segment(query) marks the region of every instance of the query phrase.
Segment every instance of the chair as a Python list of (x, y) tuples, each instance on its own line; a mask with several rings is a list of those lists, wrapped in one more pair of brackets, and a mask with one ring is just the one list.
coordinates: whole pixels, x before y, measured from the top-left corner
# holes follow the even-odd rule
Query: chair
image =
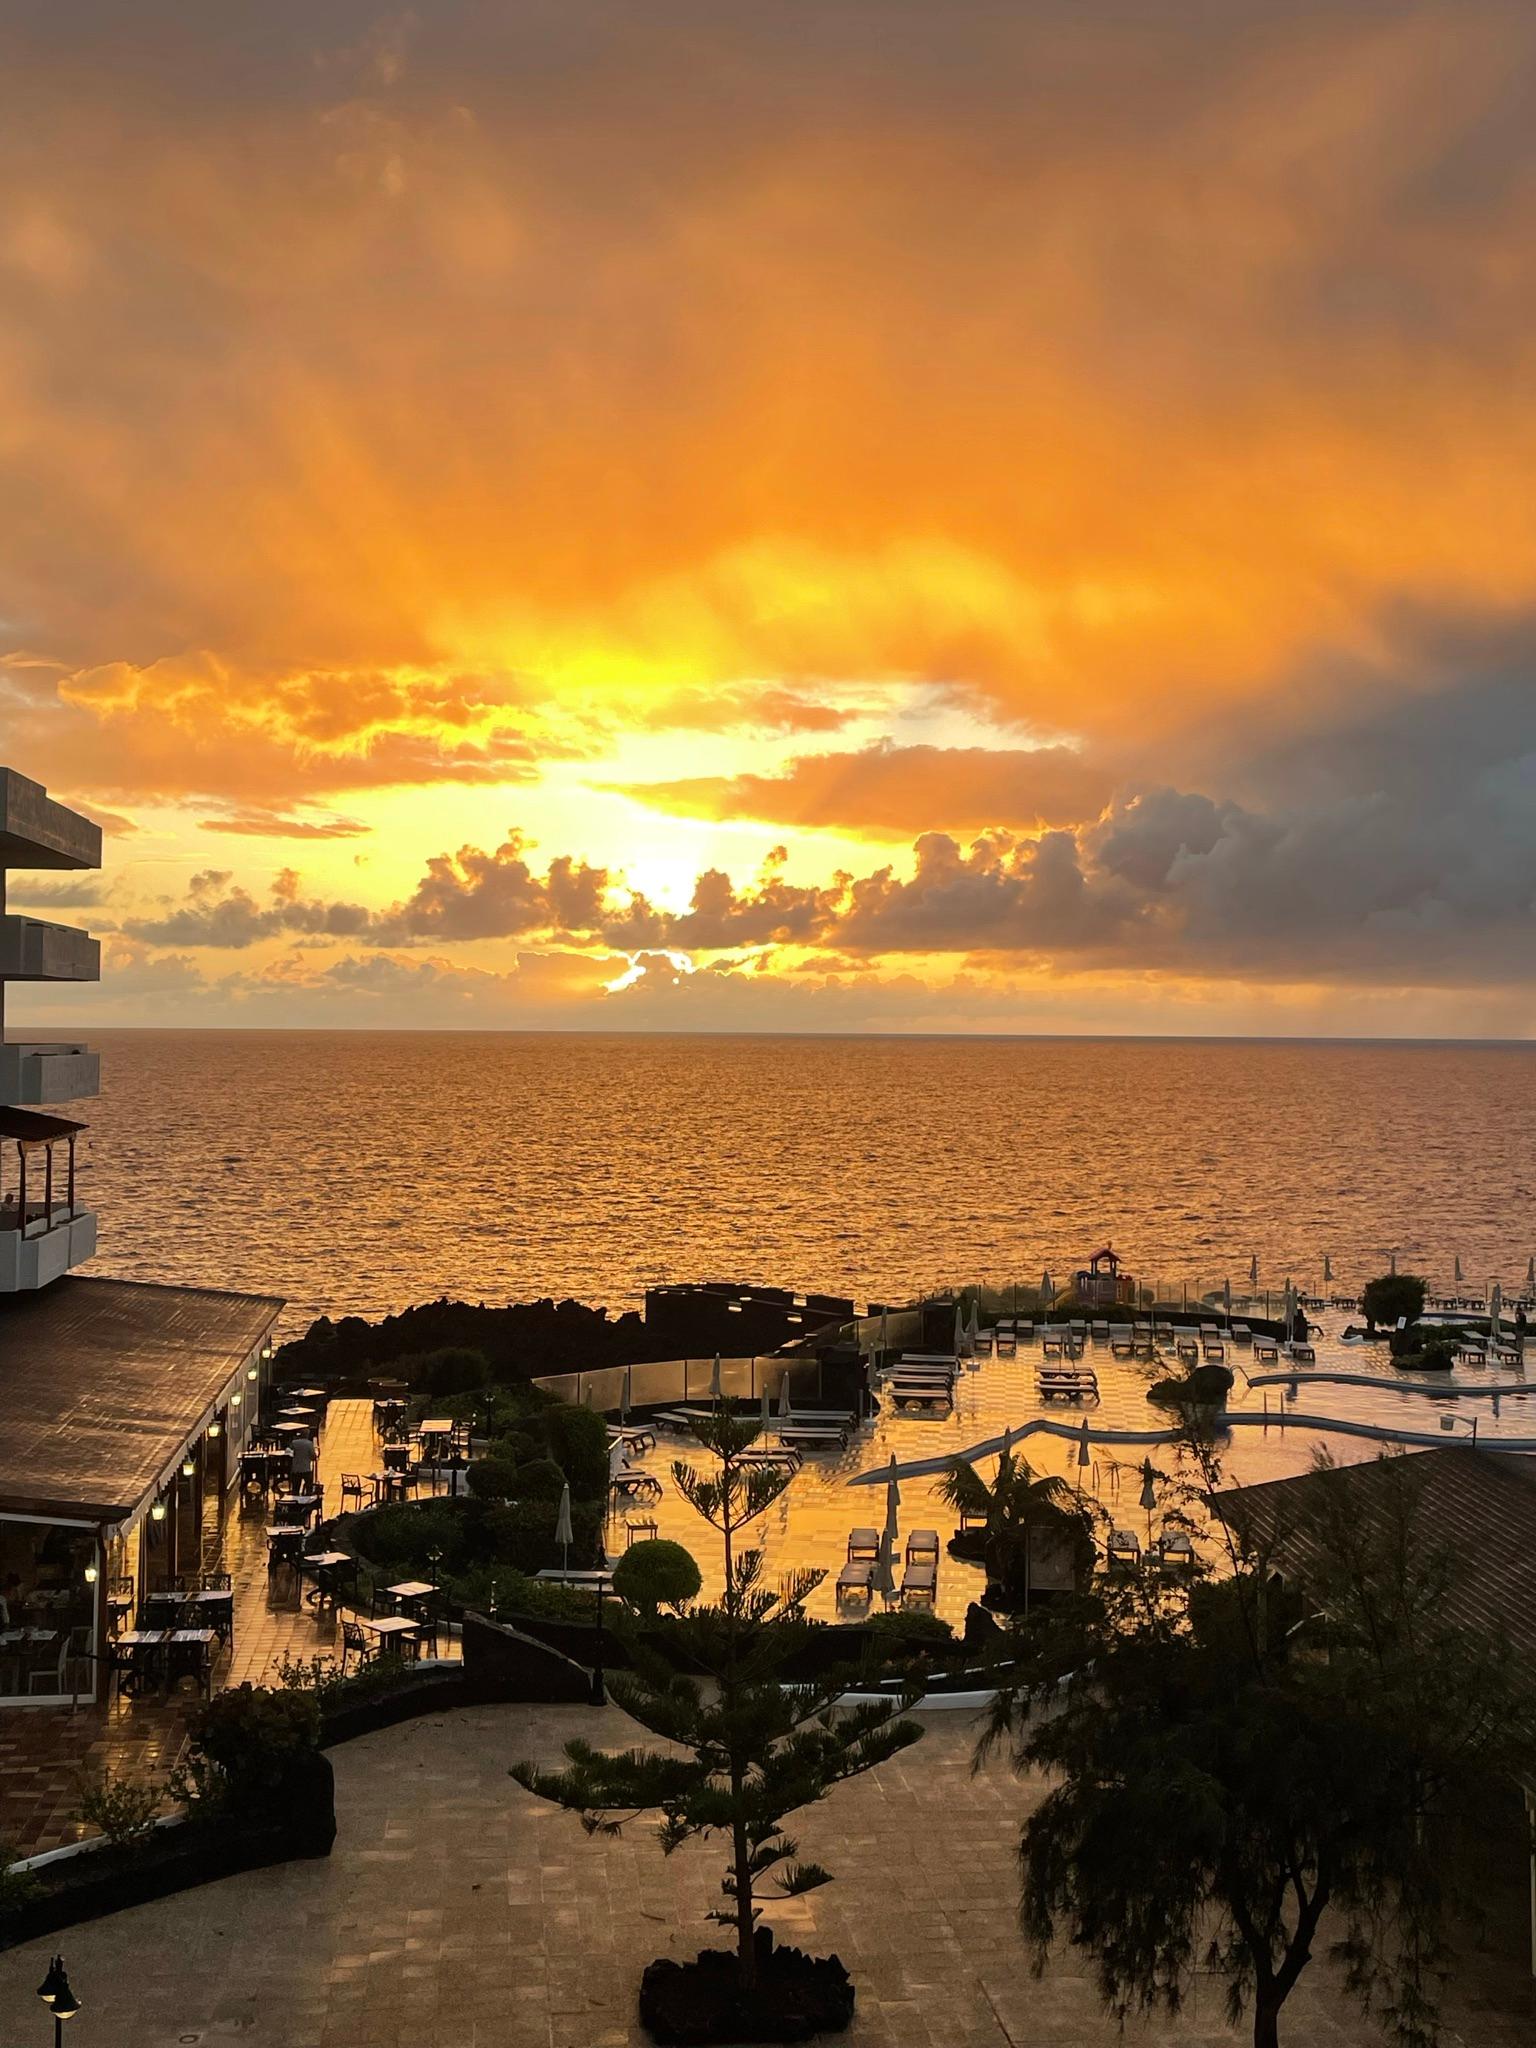
[(61, 1637), (55, 1662), (51, 1667), (45, 1663), (38, 1663), (29, 1670), (27, 1676), (27, 1692), (29, 1696), (40, 1692), (59, 1695), (66, 1691), (65, 1672), (70, 1655), (71, 1636), (66, 1634)]
[(868, 1563), (850, 1561), (841, 1568), (836, 1584), (836, 1597), (840, 1600), (847, 1598), (861, 1598), (871, 1600), (873, 1596), (874, 1566)]
[(341, 1508), (343, 1513), (347, 1512), (349, 1501), (361, 1510), (364, 1503), (364, 1482), (362, 1476), (356, 1473), (342, 1472), (341, 1477)]
[(1123, 1529), (1111, 1529), (1107, 1550), (1107, 1564), (1111, 1570), (1121, 1569), (1138, 1570), (1142, 1560), (1142, 1544), (1135, 1531)]
[(909, 1563), (904, 1572), (900, 1595), (903, 1605), (912, 1599), (932, 1606), (936, 1600), (937, 1566), (935, 1562)]
[(880, 1548), (880, 1539), (876, 1529), (861, 1526), (852, 1530), (848, 1538), (846, 1555), (847, 1561), (852, 1562), (878, 1559)]
[(910, 1532), (906, 1546), (905, 1561), (908, 1566), (922, 1562), (931, 1562), (937, 1567), (939, 1555), (939, 1539), (937, 1531), (923, 1529)]
[(349, 1657), (356, 1655), (360, 1663), (367, 1665), (372, 1659), (372, 1646), (367, 1632), (361, 1623), (344, 1617), (341, 1622), (342, 1650), (341, 1669), (345, 1675)]

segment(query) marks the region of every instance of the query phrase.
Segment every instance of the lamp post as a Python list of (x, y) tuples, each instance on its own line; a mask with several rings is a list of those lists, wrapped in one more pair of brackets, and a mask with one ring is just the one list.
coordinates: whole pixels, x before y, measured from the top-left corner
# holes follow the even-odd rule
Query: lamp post
[(75, 2016), (81, 2007), (69, 1984), (62, 1955), (55, 1954), (51, 1959), (48, 1970), (36, 1994), (53, 2013), (55, 2048), (62, 2048), (62, 2033), (64, 2021)]

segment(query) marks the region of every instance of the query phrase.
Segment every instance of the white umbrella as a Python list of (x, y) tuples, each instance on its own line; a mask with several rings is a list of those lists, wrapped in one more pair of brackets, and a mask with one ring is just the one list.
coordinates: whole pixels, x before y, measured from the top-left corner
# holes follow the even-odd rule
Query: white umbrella
[(781, 1422), (789, 1420), (792, 1414), (789, 1376), (786, 1369), (781, 1379), (778, 1406), (778, 1416)]
[(1397, 1272), (1397, 1253), (1394, 1248), (1389, 1254), (1389, 1271), (1390, 1275), (1395, 1276)]
[(888, 1324), (888, 1317), (886, 1308), (882, 1306), (880, 1321), (880, 1350), (882, 1355), (886, 1353), (889, 1347)]
[(895, 1581), (892, 1554), (892, 1538), (888, 1528), (881, 1536), (878, 1556), (874, 1571), (873, 1589), (888, 1601), (895, 1589)]
[(620, 1410), (621, 1420), (627, 1419), (628, 1411), (632, 1401), (632, 1367), (627, 1364), (625, 1368), (621, 1395)]
[(770, 1425), (770, 1405), (768, 1391), (765, 1383), (761, 1392), (761, 1405), (760, 1428), (762, 1435), (766, 1438)]
[(1090, 1465), (1091, 1459), (1088, 1419), (1086, 1415), (1082, 1418), (1077, 1454), (1077, 1464), (1080, 1470)]
[(1291, 1280), (1287, 1277), (1283, 1303), (1283, 1326), (1286, 1339), (1290, 1338), (1294, 1325), (1297, 1303), (1296, 1291)]
[(1331, 1255), (1325, 1253), (1323, 1261), (1323, 1280), (1325, 1288), (1331, 1285), (1333, 1280), (1333, 1273)]
[(1463, 1284), (1463, 1269), (1459, 1254), (1454, 1258), (1453, 1267), (1454, 1285), (1459, 1290)]
[(1040, 1306), (1043, 1312), (1051, 1307), (1054, 1296), (1054, 1291), (1050, 1274), (1047, 1270), (1043, 1275), (1040, 1288)]
[(1225, 1315), (1230, 1323), (1233, 1312), (1233, 1301), (1230, 1277), (1226, 1277), (1223, 1284), (1223, 1304)]
[(562, 1568), (568, 1570), (569, 1549), (573, 1539), (570, 1484), (564, 1483), (560, 1497), (555, 1534), (555, 1540), (562, 1548), (563, 1555)]
[(971, 1305), (968, 1329), (968, 1343), (973, 1356), (979, 1339), (980, 1331), (978, 1299), (973, 1297)]
[(709, 1389), (710, 1398), (715, 1401), (720, 1400), (722, 1395), (721, 1376), (721, 1358), (718, 1350), (714, 1356)]
[(1257, 1287), (1259, 1275), (1259, 1264), (1256, 1252), (1251, 1256), (1249, 1271), (1249, 1282), (1252, 1287)]
[(957, 1300), (955, 1308), (953, 1334), (953, 1351), (957, 1358), (966, 1351), (966, 1337), (963, 1304)]
[(886, 1495), (885, 1535), (894, 1542), (898, 1532), (900, 1495), (897, 1459), (893, 1452), (889, 1464)]
[(1500, 1327), (1503, 1308), (1503, 1292), (1501, 1283), (1495, 1280), (1492, 1286), (1490, 1300), (1490, 1333), (1491, 1341), (1496, 1344), (1500, 1341), (1501, 1332)]
[(1527, 1272), (1525, 1282), (1525, 1292), (1527, 1296), (1536, 1296), (1536, 1257), (1532, 1257), (1528, 1262)]

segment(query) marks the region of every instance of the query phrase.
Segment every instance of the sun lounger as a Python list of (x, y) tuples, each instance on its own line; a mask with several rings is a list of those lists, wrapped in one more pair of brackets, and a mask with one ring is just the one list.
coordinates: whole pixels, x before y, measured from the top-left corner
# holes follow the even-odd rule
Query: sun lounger
[(1316, 1364), (1316, 1351), (1312, 1344), (1293, 1344), (1290, 1355), (1295, 1363), (1311, 1365)]
[(1112, 1339), (1112, 1354), (1117, 1357), (1128, 1358), (1135, 1356), (1135, 1340), (1127, 1334)]
[(909, 1535), (906, 1546), (906, 1562), (908, 1566), (925, 1561), (931, 1561), (936, 1567), (939, 1557), (939, 1534), (932, 1530), (914, 1530)]
[(1213, 1339), (1207, 1339), (1203, 1346), (1203, 1354), (1205, 1362), (1223, 1363), (1225, 1355), (1225, 1347), (1220, 1341)]
[(847, 1439), (846, 1431), (785, 1422), (779, 1425), (778, 1432), (782, 1443), (811, 1451), (846, 1447)]
[(1164, 1569), (1179, 1572), (1189, 1571), (1195, 1563), (1195, 1553), (1191, 1537), (1185, 1532), (1172, 1532), (1163, 1536), (1159, 1546), (1160, 1559)]
[(1243, 1322), (1236, 1322), (1231, 1325), (1230, 1334), (1233, 1340), (1241, 1345), (1252, 1341), (1252, 1332), (1249, 1326)]
[(1111, 1529), (1107, 1551), (1107, 1562), (1110, 1569), (1125, 1568), (1134, 1570), (1140, 1567), (1142, 1556), (1142, 1546), (1139, 1538), (1133, 1530)]
[(1090, 1326), (1093, 1338), (1097, 1341), (1108, 1341), (1110, 1336), (1110, 1326), (1107, 1319), (1093, 1319)]
[(798, 1469), (802, 1462), (799, 1452), (791, 1446), (781, 1444), (778, 1448), (753, 1446), (736, 1454), (738, 1463), (765, 1466), (788, 1466), (793, 1470)]
[(1181, 1359), (1193, 1362), (1198, 1361), (1199, 1351), (1199, 1345), (1194, 1337), (1180, 1337), (1177, 1342), (1176, 1349), (1177, 1356)]
[(902, 1602), (914, 1601), (932, 1605), (936, 1602), (937, 1566), (933, 1561), (924, 1563), (908, 1564), (904, 1572), (900, 1592)]
[(1263, 1339), (1255, 1339), (1253, 1346), (1254, 1363), (1273, 1363), (1278, 1361), (1278, 1346), (1273, 1340)]
[(841, 1567), (836, 1583), (836, 1595), (839, 1600), (861, 1597), (872, 1600), (875, 1568), (874, 1564), (850, 1562)]
[(880, 1548), (880, 1537), (875, 1529), (867, 1527), (857, 1527), (850, 1532), (847, 1545), (847, 1561), (852, 1562), (878, 1560)]
[(1059, 1357), (1063, 1354), (1064, 1341), (1060, 1336), (1048, 1335), (1042, 1339), (1042, 1352), (1045, 1357)]

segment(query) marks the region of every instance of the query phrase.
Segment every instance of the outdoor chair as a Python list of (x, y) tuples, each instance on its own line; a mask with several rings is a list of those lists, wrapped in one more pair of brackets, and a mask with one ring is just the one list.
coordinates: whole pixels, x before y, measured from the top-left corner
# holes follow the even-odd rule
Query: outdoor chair
[(1316, 1363), (1316, 1350), (1312, 1345), (1306, 1343), (1293, 1345), (1291, 1355), (1294, 1362), (1311, 1365)]
[(32, 1665), (27, 1674), (27, 1694), (62, 1694), (68, 1689), (66, 1683), (66, 1669), (70, 1654), (70, 1636), (64, 1633), (60, 1640), (54, 1662), (40, 1661)]
[(880, 1551), (880, 1539), (876, 1530), (868, 1527), (856, 1527), (849, 1533), (846, 1556), (848, 1562), (877, 1559)]
[(862, 1598), (872, 1600), (875, 1567), (871, 1563), (850, 1561), (843, 1566), (836, 1581), (836, 1596), (838, 1600)]
[(362, 1475), (356, 1473), (342, 1472), (341, 1477), (341, 1506), (343, 1514), (347, 1511), (349, 1502), (354, 1503), (360, 1511), (364, 1503), (364, 1481)]
[(932, 1530), (913, 1530), (909, 1535), (906, 1547), (905, 1560), (908, 1566), (930, 1560), (936, 1567), (939, 1557), (939, 1534)]
[(373, 1651), (367, 1632), (361, 1623), (344, 1618), (341, 1623), (342, 1649), (341, 1669), (345, 1676), (349, 1658), (356, 1656), (360, 1663), (365, 1665), (372, 1660)]
[(933, 1562), (908, 1564), (903, 1576), (900, 1595), (902, 1602), (915, 1601), (932, 1606), (936, 1600), (937, 1578), (937, 1564)]
[(1111, 1529), (1107, 1551), (1107, 1562), (1110, 1569), (1139, 1569), (1142, 1559), (1142, 1547), (1140, 1539), (1133, 1530)]

